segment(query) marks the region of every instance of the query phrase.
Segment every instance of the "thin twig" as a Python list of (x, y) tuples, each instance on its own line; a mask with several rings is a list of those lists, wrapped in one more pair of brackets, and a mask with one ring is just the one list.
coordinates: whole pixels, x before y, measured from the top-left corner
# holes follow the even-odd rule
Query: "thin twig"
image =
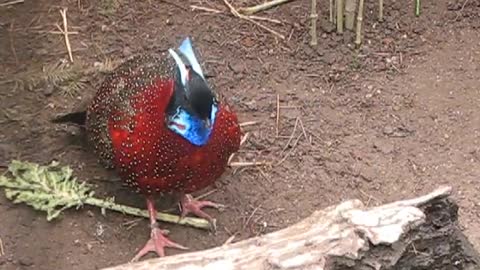
[(209, 12), (214, 13), (223, 13), (223, 11), (211, 8), (205, 7), (194, 5), (190, 5), (191, 10), (193, 11), (197, 10)]
[(249, 15), (251, 16), (247, 16), (252, 19), (266, 21), (277, 24), (283, 24), (283, 22), (279, 20), (275, 19), (273, 19), (266, 17), (254, 16), (256, 15)]
[[(241, 139), (240, 144), (241, 147), (247, 140), (250, 134), (250, 133), (247, 132)], [(235, 156), (236, 154), (237, 153), (232, 153), (234, 154), (231, 154), (227, 162), (227, 163), (229, 166)]]
[(279, 5), (282, 4), (292, 1), (293, 0), (271, 0), (273, 1), (263, 3), (255, 6), (245, 8), (241, 8), (240, 7), (239, 12), (245, 15), (251, 15), (253, 14)]
[(227, 0), (223, 0), (223, 2), (227, 5), (230, 10), (230, 11), (234, 16), (245, 20), (250, 22), (267, 31), (273, 34), (282, 39), (285, 39), (285, 37), (281, 34), (270, 28), (265, 26), (264, 25), (257, 22), (245, 15), (239, 13)]
[(9, 33), (10, 43), (11, 50), (15, 60), (16, 65), (18, 65), (19, 62), (18, 59), (15, 47), (15, 45), (12, 33), (13, 31), (14, 21), (12, 21)]
[(197, 201), (201, 199), (205, 198), (214, 193), (219, 190), (215, 188), (216, 189), (213, 189), (198, 196), (194, 198), (194, 200), (198, 200)]
[(316, 46), (317, 44), (317, 21), (318, 15), (316, 9), (317, 11), (317, 0), (312, 0), (311, 3), (311, 12), (310, 16), (311, 22), (311, 38), (310, 45), (312, 46)]
[(5, 255), (3, 243), (1, 237), (0, 240), (0, 257)]
[(144, 219), (142, 218), (138, 218), (128, 221), (125, 222), (121, 225), (124, 226), (127, 231), (128, 231), (134, 227), (137, 226), (140, 221)]
[(258, 210), (261, 206), (261, 204), (259, 205), (254, 209), (245, 222), (243, 226), (244, 230), (247, 227), (250, 221), (254, 215)]
[(308, 141), (308, 139), (306, 131), (302, 120), (300, 119), (299, 118), (299, 122), (302, 129), (303, 134), (306, 140)]
[(280, 98), (278, 94), (277, 93), (276, 104), (277, 113), (276, 116), (276, 137), (278, 137), (279, 133), (279, 128), (280, 112)]
[(282, 153), (287, 149), (295, 134), (297, 127), (297, 126), (299, 122), (299, 118), (297, 117), (293, 130), (290, 136), (289, 135), (289, 139), (282, 150), (281, 154)]
[(244, 127), (258, 124), (260, 122), (256, 121), (246, 121), (248, 122), (243, 122), (239, 124), (240, 127)]
[[(212, 13), (216, 14), (223, 13), (223, 11), (216, 9), (194, 5), (190, 5), (192, 11), (198, 10)], [(252, 15), (246, 17), (256, 20), (259, 20), (266, 21), (278, 24), (283, 24), (283, 22), (279, 20), (269, 18)]]
[(242, 146), (247, 140), (250, 134), (250, 133), (247, 132), (241, 139), (240, 146)]
[(231, 235), (226, 241), (225, 241), (223, 245), (224, 245), (224, 246), (229, 244), (232, 243), (236, 236), (236, 234)]
[[(32, 31), (32, 32), (37, 33), (41, 33), (58, 34), (63, 34), (64, 36), (64, 32), (63, 30), (61, 31)], [(71, 31), (67, 33), (70, 35), (75, 34), (77, 34), (80, 32), (76, 31)], [(59, 27), (58, 23), (57, 25), (56, 23), (57, 28)]]
[(61, 16), (62, 16), (64, 28), (63, 31), (64, 36), (67, 49), (70, 61), (73, 63), (73, 57), (70, 43), (68, 35), (69, 35), (68, 28), (67, 17), (66, 13), (67, 13), (68, 8), (63, 8), (60, 12)]
[(461, 8), (457, 13), (456, 11), (456, 17), (453, 19), (449, 21), (453, 22), (456, 21), (459, 17), (464, 9), (466, 5), (469, 1), (470, 0), (465, 0)]
[(277, 166), (284, 162), (293, 152), (295, 149), (295, 148), (303, 134), (299, 134), (299, 135), (292, 146), (291, 150), (277, 163), (275, 165)]
[(369, 202), (372, 199), (376, 201), (379, 205), (380, 204), (383, 202), (381, 201), (375, 197), (369, 194), (368, 194), (361, 189), (359, 189), (360, 193), (361, 193), (368, 198)]
[(232, 162), (228, 165), (231, 167), (245, 167), (260, 166), (269, 165), (270, 163), (263, 161), (259, 162)]
[(0, 7), (4, 7), (16, 4), (23, 3), (24, 3), (24, 0), (15, 0), (13, 1), (12, 1), (0, 4)]

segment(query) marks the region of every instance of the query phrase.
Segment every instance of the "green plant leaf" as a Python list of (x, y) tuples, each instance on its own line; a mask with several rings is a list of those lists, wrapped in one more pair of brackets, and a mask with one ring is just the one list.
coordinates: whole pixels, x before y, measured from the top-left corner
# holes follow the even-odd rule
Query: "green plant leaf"
[(58, 217), (62, 211), (71, 207), (83, 205), (84, 200), (94, 195), (90, 189), (91, 187), (85, 183), (81, 183), (71, 176), (73, 172), (69, 167), (61, 167), (55, 162), (47, 166), (41, 166), (37, 164), (26, 162), (22, 162), (14, 160), (9, 167), (9, 171), (13, 177), (10, 178), (4, 175), (0, 177), (0, 186), (5, 187), (5, 193), (6, 197), (16, 203), (25, 203), (33, 207), (34, 209), (47, 212), (47, 219), (49, 221)]

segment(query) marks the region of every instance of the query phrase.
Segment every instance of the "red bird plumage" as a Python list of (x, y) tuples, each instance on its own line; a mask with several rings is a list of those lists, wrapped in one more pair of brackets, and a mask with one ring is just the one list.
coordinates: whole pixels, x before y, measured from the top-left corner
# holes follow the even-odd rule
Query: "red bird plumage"
[[(124, 181), (130, 186), (147, 196), (147, 204), (151, 217), (152, 228), (151, 239), (133, 260), (136, 260), (150, 251), (157, 252), (160, 256), (164, 255), (163, 247), (167, 246), (179, 248), (184, 248), (163, 236), (161, 230), (157, 228), (152, 196), (159, 193), (179, 193), (183, 196), (181, 203), (183, 216), (190, 212), (213, 221), (212, 218), (200, 209), (206, 206), (216, 206), (216, 204), (206, 201), (195, 201), (187, 194), (204, 188), (219, 178), (226, 169), (229, 156), (238, 150), (240, 145), (241, 133), (237, 118), (226, 103), (218, 103), (218, 108), (209, 138), (205, 145), (197, 146), (167, 127), (168, 117), (167, 112), (176, 93), (175, 83), (178, 76), (177, 65), (166, 53), (161, 56), (143, 55), (128, 60), (107, 77), (97, 93), (87, 111), (85, 124), (89, 140), (103, 164), (108, 167), (115, 167)], [(186, 68), (191, 72), (191, 66)]]
[[(107, 164), (112, 164), (119, 169), (121, 175), (129, 185), (146, 194), (165, 192), (193, 192), (212, 184), (225, 170), (229, 156), (238, 150), (241, 136), (240, 130), (236, 116), (225, 103), (219, 105), (217, 116), (208, 143), (200, 147), (194, 145), (165, 126), (166, 110), (172, 96), (174, 82), (173, 75), (166, 72), (163, 77), (158, 70), (171, 69), (171, 63), (152, 56), (141, 56), (127, 62), (108, 78), (97, 93), (87, 113), (87, 134), (90, 134), (90, 140), (99, 154)], [(123, 98), (121, 93), (128, 95)]]

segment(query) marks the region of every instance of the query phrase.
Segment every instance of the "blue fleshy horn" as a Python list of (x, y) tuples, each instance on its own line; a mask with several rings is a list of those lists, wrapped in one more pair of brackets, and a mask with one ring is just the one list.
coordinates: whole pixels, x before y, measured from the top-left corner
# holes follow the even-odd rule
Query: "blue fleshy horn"
[(189, 37), (188, 37), (184, 39), (179, 48), (179, 50), (187, 59), (193, 70), (197, 73), (203, 78), (204, 78), (204, 76), (200, 65), (194, 53), (191, 41)]
[(184, 64), (179, 56), (174, 50), (170, 49), (168, 50), (170, 54), (174, 59), (180, 71), (180, 75), (182, 84), (185, 86), (186, 84), (187, 72), (185, 64)]

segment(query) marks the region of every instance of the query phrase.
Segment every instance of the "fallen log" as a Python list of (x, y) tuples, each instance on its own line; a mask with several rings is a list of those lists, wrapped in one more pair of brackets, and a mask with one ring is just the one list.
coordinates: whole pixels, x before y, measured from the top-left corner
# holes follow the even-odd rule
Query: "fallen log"
[(135, 263), (130, 263), (103, 270), (155, 270), (238, 269), (357, 269), (361, 270), (400, 269), (480, 269), (480, 257), (457, 226), (458, 208), (454, 202), (447, 197), (451, 191), (451, 187), (442, 187), (429, 194), (413, 199), (395, 202), (377, 207), (366, 208), (359, 200), (352, 200), (315, 212), (309, 217), (287, 228), (265, 235), (207, 250), (147, 260)]

